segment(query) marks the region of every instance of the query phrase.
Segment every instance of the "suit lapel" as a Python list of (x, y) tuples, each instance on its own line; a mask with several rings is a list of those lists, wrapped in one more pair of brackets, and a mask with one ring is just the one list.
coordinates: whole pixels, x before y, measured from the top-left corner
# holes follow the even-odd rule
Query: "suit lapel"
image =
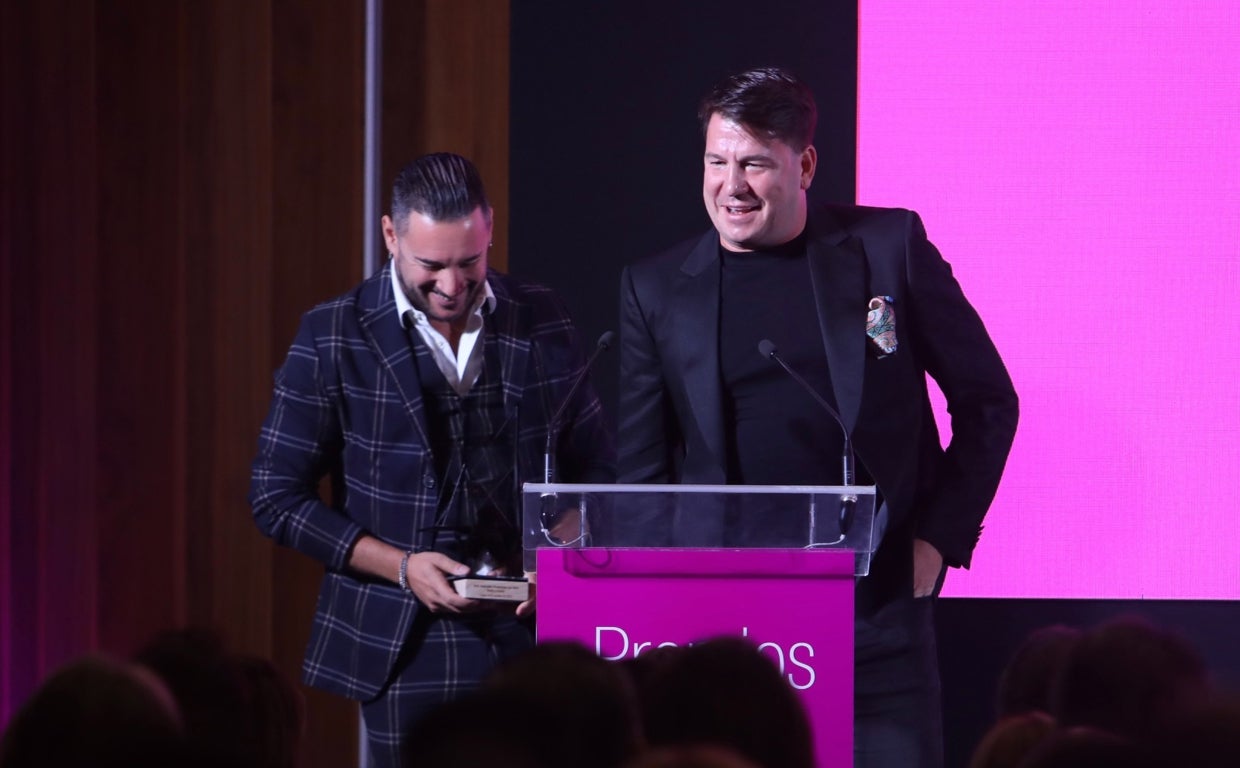
[(678, 304), (676, 315), (678, 324), (675, 337), (681, 348), (679, 357), (684, 363), (683, 375), (687, 398), (704, 441), (717, 458), (717, 466), (724, 467), (725, 448), (719, 354), (720, 264), (718, 254), (718, 234), (712, 229), (702, 238), (682, 264), (680, 276), (681, 282), (673, 298)]
[(359, 302), (360, 324), (363, 332), (401, 399), (405, 412), (415, 426), (423, 445), (430, 446), (422, 395), (422, 388), (407, 331), (396, 316), (389, 266), (384, 266), (360, 288)]
[(807, 247), (812, 283), (819, 314), (819, 322), (829, 366), (832, 388), (841, 419), (850, 435), (854, 430), (860, 408), (864, 381), (866, 298), (866, 262), (860, 241), (853, 238), (824, 214), (820, 219), (811, 220)]
[(488, 279), (496, 299), (496, 303), (490, 326), (496, 332), (501, 364), (502, 384), (506, 416), (514, 418), (523, 395), (531, 344), (529, 334), (531, 309), (527, 304), (514, 301), (508, 291), (506, 284), (489, 272)]

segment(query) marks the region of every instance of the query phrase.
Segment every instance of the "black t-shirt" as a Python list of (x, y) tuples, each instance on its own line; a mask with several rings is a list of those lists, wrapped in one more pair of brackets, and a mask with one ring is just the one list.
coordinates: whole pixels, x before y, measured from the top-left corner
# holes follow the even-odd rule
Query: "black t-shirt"
[(780, 357), (809, 383), (822, 398), (835, 407), (803, 236), (773, 250), (737, 253), (720, 248), (722, 267), (720, 333), (720, 359), (728, 456), (728, 483), (759, 485), (833, 485), (841, 483), (843, 438), (839, 424), (812, 396), (777, 363), (759, 354), (760, 341), (767, 338), (777, 347)]

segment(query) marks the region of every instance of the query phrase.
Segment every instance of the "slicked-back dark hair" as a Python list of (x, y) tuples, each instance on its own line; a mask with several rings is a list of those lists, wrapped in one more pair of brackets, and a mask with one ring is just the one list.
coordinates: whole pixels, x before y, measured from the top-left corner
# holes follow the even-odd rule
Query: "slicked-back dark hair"
[(490, 218), (490, 207), (480, 174), (472, 162), (466, 158), (453, 153), (442, 152), (425, 155), (407, 164), (398, 174), (393, 185), (391, 204), (391, 216), (398, 231), (404, 230), (411, 212), (416, 212), (437, 221), (454, 221), (467, 217), (480, 206), (486, 218)]
[(719, 82), (700, 103), (698, 114), (704, 136), (714, 113), (739, 124), (759, 138), (778, 139), (799, 152), (812, 144), (817, 122), (817, 109), (812, 91), (792, 73), (777, 67), (765, 67), (747, 70), (730, 76)]

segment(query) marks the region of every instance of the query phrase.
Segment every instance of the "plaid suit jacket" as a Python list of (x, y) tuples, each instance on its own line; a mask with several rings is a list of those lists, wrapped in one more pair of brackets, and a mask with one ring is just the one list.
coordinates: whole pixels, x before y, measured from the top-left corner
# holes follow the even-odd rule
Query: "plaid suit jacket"
[[(418, 373), (409, 339), (397, 315), (387, 266), (346, 294), (316, 307), (304, 315), (284, 365), (277, 371), (270, 411), (261, 430), (249, 494), (254, 518), (262, 533), (323, 563), (325, 570), (303, 669), (307, 684), (360, 700), (374, 698), (388, 679), (420, 604), (392, 583), (349, 571), (346, 564), (352, 545), (364, 532), (406, 550), (426, 545), (422, 531), (434, 524), (440, 480), (435, 474)], [(565, 306), (549, 289), (492, 271), (487, 276), (497, 301), (485, 331), (497, 335), (506, 416), (518, 436), (518, 477), (539, 481), (549, 419), (561, 407), (586, 360)], [(614, 450), (597, 397), (587, 381), (566, 405), (554, 448), (560, 482), (610, 482), (614, 477)], [(325, 503), (317, 492), (321, 478), (333, 476), (333, 503)]]

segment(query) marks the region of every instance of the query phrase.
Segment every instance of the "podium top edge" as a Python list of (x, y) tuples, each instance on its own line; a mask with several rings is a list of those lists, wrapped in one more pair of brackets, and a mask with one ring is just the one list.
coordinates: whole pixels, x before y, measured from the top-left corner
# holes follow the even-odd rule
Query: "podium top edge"
[(551, 493), (656, 493), (703, 494), (801, 494), (875, 496), (876, 486), (751, 485), (625, 484), (568, 484), (527, 483), (523, 484), (523, 493)]

